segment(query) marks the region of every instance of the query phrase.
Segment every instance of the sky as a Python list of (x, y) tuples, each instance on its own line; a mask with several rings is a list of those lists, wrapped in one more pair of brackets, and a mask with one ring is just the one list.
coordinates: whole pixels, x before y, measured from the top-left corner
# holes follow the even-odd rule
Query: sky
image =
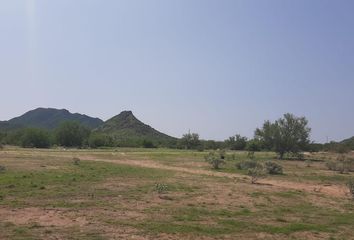
[(274, 120), (289, 112), (307, 118), (312, 129), (311, 139), (318, 142), (348, 138), (354, 135), (354, 1), (350, 0), (141, 0), (51, 0), (0, 0), (0, 120), (7, 120), (37, 107), (63, 108), (106, 120), (124, 110), (132, 110), (135, 116), (147, 124), (167, 134), (178, 137), (189, 131), (199, 133), (202, 139), (222, 140), (237, 133), (252, 138), (255, 128), (261, 127), (265, 120)]

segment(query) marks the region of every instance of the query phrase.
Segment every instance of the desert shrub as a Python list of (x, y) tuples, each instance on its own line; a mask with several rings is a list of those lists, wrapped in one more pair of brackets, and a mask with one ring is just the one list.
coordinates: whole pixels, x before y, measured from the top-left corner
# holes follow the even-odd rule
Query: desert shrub
[(2, 173), (6, 171), (6, 170), (5, 166), (0, 165), (0, 173)]
[(267, 173), (273, 175), (279, 174), (283, 174), (283, 169), (281, 165), (271, 161), (269, 161), (265, 163), (265, 168)]
[(202, 152), (205, 150), (204, 146), (200, 144), (200, 146), (199, 144), (196, 148), (197, 151)]
[(304, 160), (305, 158), (304, 154), (301, 152), (294, 152), (296, 153), (291, 152), (290, 153), (284, 154), (284, 158), (286, 159), (293, 160)]
[(144, 148), (156, 148), (156, 147), (152, 141), (150, 140), (144, 139), (142, 144)]
[(220, 156), (220, 158), (224, 160), (225, 158), (226, 160), (226, 151), (222, 149), (223, 150), (218, 150), (218, 152)]
[(254, 184), (260, 179), (263, 178), (265, 178), (267, 174), (266, 170), (262, 164), (257, 164), (256, 167), (248, 169), (248, 173), (247, 173), (251, 178), (251, 183)]
[(354, 199), (354, 179), (353, 178), (349, 180), (347, 184), (348, 188), (352, 198)]
[(333, 171), (337, 171), (337, 164), (336, 162), (332, 160), (328, 160), (327, 162), (326, 160), (326, 166), (328, 169), (329, 170)]
[(247, 156), (248, 158), (252, 160), (255, 159), (255, 152), (253, 151), (248, 151)]
[(346, 157), (346, 155), (344, 154), (339, 154), (336, 160), (328, 160), (326, 163), (326, 165), (328, 169), (333, 171), (337, 171), (342, 174), (354, 171), (354, 159)]
[(217, 151), (219, 152), (212, 151), (214, 152), (209, 152), (208, 155), (205, 156), (205, 161), (209, 163), (212, 167), (214, 169), (219, 169), (220, 167), (220, 165), (225, 164), (225, 153), (222, 151)]
[(159, 194), (166, 193), (168, 189), (168, 186), (165, 184), (160, 183), (156, 183), (155, 186), (155, 191), (159, 193)]
[(257, 161), (251, 160), (243, 160), (237, 163), (236, 164), (236, 168), (240, 170), (247, 170), (251, 168), (255, 168), (258, 164)]
[(73, 164), (75, 165), (79, 165), (80, 163), (80, 159), (75, 157), (74, 159), (73, 157)]
[(304, 161), (306, 162), (305, 163), (306, 167), (311, 167), (312, 161), (308, 159)]

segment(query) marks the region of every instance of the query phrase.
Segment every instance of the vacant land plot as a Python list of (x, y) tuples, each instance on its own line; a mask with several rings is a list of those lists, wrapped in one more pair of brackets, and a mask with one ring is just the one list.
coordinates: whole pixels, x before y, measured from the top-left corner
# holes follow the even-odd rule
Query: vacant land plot
[[(345, 184), (353, 174), (340, 174), (332, 171), (328, 171), (323, 161), (276, 161), (283, 166), (284, 174), (263, 179), (257, 184), (251, 184), (246, 172), (235, 167), (236, 163), (247, 158), (247, 152), (229, 152), (225, 167), (217, 171), (213, 170), (204, 161), (205, 152), (155, 149), (65, 150), (33, 150), (14, 148), (6, 148), (0, 151), (0, 165), (6, 168), (0, 172), (0, 239), (354, 239), (354, 201), (350, 199)], [(274, 153), (257, 153), (255, 158), (261, 161), (275, 158)], [(333, 157), (329, 155), (318, 154), (310, 156), (315, 160)]]

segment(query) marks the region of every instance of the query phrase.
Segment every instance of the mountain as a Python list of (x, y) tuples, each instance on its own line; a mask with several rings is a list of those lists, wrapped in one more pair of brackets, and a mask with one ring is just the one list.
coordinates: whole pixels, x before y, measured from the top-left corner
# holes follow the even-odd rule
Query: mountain
[(41, 128), (46, 129), (53, 129), (59, 126), (61, 122), (66, 121), (76, 121), (92, 129), (96, 128), (104, 122), (98, 118), (93, 118), (83, 114), (75, 113), (74, 114), (65, 109), (43, 108), (38, 108), (25, 113), (18, 117), (16, 117), (8, 121), (0, 121), (0, 129), (10, 130), (15, 129), (27, 127)]
[(131, 111), (124, 111), (110, 119), (105, 122), (94, 131), (112, 136), (114, 139), (123, 141), (136, 140), (142, 139), (151, 141), (155, 143), (163, 143), (172, 142), (176, 140), (176, 138), (167, 135), (156, 130), (148, 125), (145, 124), (136, 118)]

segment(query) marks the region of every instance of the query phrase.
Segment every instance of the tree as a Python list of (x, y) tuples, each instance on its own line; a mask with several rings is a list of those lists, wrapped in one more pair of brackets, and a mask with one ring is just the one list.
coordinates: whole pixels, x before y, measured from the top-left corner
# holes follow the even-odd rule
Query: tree
[(255, 137), (260, 140), (266, 149), (273, 150), (279, 154), (279, 158), (283, 159), (285, 153), (291, 153), (296, 154), (303, 150), (308, 146), (310, 142), (309, 137), (311, 129), (307, 126), (308, 122), (305, 117), (297, 117), (292, 114), (288, 113), (283, 115), (285, 116), (272, 123), (269, 121), (265, 122), (262, 129), (256, 129), (255, 133)]
[(91, 133), (88, 139), (88, 143), (89, 147), (93, 148), (97, 148), (107, 146), (112, 146), (112, 139), (108, 136), (106, 134), (96, 133)]
[(252, 139), (248, 141), (245, 149), (249, 152), (252, 152), (261, 151), (261, 142), (257, 139)]
[(186, 133), (188, 134), (184, 134), (181, 139), (180, 142), (181, 147), (187, 149), (197, 149), (198, 147), (201, 143), (199, 139), (199, 135), (196, 133)]
[(226, 146), (232, 150), (244, 150), (246, 148), (247, 142), (247, 138), (242, 136), (238, 134), (237, 134), (234, 136), (229, 137), (229, 139), (225, 140), (225, 142)]
[(66, 121), (68, 122), (63, 122), (56, 130), (56, 140), (59, 145), (67, 147), (79, 147), (83, 146), (85, 141), (87, 141), (88, 138), (90, 134), (90, 130), (86, 127), (81, 125), (77, 122)]
[(29, 129), (25, 129), (22, 136), (20, 140), (21, 144), (22, 147), (37, 148), (48, 148), (50, 145), (50, 137), (48, 132), (44, 130), (40, 129), (30, 128)]

